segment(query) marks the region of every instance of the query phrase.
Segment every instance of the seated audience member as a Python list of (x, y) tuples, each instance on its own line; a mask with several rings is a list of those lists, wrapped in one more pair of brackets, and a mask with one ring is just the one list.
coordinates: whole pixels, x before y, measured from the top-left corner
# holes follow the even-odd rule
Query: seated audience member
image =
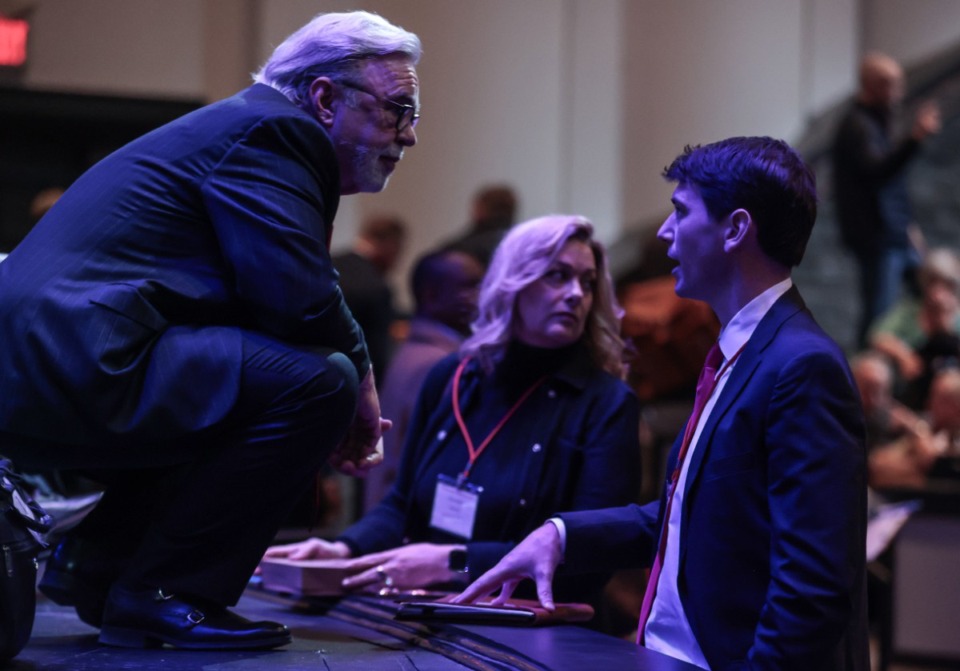
[(932, 249), (925, 257), (919, 272), (920, 298), (903, 298), (878, 320), (870, 332), (871, 347), (890, 357), (896, 366), (899, 377), (904, 383), (903, 400), (916, 410), (924, 407), (932, 369), (941, 359), (960, 357), (960, 260), (952, 250), (943, 248)]
[(943, 438), (941, 446), (944, 454), (948, 456), (960, 456), (960, 369), (952, 367), (939, 371), (933, 378), (928, 399), (928, 416), (932, 430)]
[(448, 355), (456, 352), (470, 332), (470, 324), (476, 316), (479, 287), (484, 275), (483, 267), (476, 259), (466, 253), (451, 250), (428, 253), (416, 263), (411, 276), (411, 288), (415, 304), (415, 314), (411, 320), (407, 337), (398, 349), (385, 373), (380, 396), (382, 413), (394, 422), (390, 431), (384, 433), (384, 462), (364, 480), (364, 510), (369, 511), (382, 499), (395, 479), (401, 450), (405, 440), (419, 390), (432, 366)]
[(893, 397), (893, 372), (890, 364), (885, 356), (875, 351), (867, 351), (852, 359), (851, 368), (862, 402), (866, 427), (868, 458), (868, 483), (872, 489), (880, 491), (894, 487), (919, 486), (928, 465), (933, 435), (928, 426), (918, 415)]
[(877, 490), (924, 487), (932, 470), (940, 457), (960, 455), (960, 369), (948, 368), (934, 374), (932, 381), (925, 415), (914, 423), (903, 437), (871, 452), (868, 463), (870, 486)]
[(393, 293), (386, 277), (395, 266), (402, 252), (406, 236), (406, 224), (396, 216), (375, 216), (365, 221), (351, 251), (335, 255), (331, 259), (339, 275), (339, 279), (345, 302), (363, 331), (372, 365), (377, 375), (381, 376), (390, 359), (393, 347), (389, 328), (395, 317)]
[[(556, 511), (628, 503), (636, 496), (638, 479), (638, 402), (622, 378), (622, 349), (618, 313), (603, 248), (592, 236), (592, 223), (579, 216), (555, 215), (532, 220), (512, 229), (498, 248), (481, 288), (478, 319), (458, 354), (447, 357), (431, 370), (421, 390), (408, 431), (396, 482), (383, 502), (332, 542), (317, 539), (269, 549), (265, 556), (294, 558), (355, 557), (355, 574), (344, 582), (349, 589), (376, 588), (386, 583), (402, 590), (440, 584), (462, 584), (495, 565), (514, 545)], [(559, 585), (561, 599), (594, 600), (605, 575)], [(475, 505), (475, 514), (461, 514)]]
[(877, 351), (866, 351), (854, 357), (851, 363), (851, 370), (862, 401), (866, 426), (868, 451), (887, 444), (902, 436), (914, 427), (919, 417), (914, 411), (895, 399), (893, 392), (894, 374), (888, 359)]
[(507, 184), (496, 184), (483, 187), (474, 194), (471, 203), (471, 218), (466, 232), (447, 243), (444, 248), (465, 252), (476, 258), (486, 269), (498, 244), (515, 222), (518, 202), (514, 189)]

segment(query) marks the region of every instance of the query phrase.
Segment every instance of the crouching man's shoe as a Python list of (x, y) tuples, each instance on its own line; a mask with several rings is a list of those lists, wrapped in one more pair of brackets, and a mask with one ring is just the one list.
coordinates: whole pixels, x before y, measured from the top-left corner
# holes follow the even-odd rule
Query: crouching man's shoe
[(47, 560), (43, 576), (38, 586), (40, 591), (56, 604), (74, 607), (80, 619), (91, 626), (100, 627), (108, 591), (123, 569), (124, 559), (108, 552), (99, 546), (88, 541), (75, 539), (68, 535), (64, 537)]
[(165, 643), (179, 648), (208, 650), (267, 649), (291, 643), (291, 634), (287, 627), (278, 623), (267, 621), (252, 622), (220, 606), (201, 605), (199, 601), (167, 594), (162, 590), (134, 591), (115, 585), (111, 590), (107, 602), (99, 640), (103, 644), (121, 647), (158, 647)]

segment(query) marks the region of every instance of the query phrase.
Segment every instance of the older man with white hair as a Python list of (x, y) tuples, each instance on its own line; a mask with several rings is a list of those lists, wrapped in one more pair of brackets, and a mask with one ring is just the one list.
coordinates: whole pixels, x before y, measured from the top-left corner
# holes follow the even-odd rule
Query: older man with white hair
[(353, 474), (382, 460), (376, 446), (389, 421), (382, 420), (365, 340), (343, 299), (328, 249), (340, 195), (380, 191), (415, 138), (419, 109), (419, 38), (372, 13), (320, 14), (278, 46), (249, 88), (171, 123), (127, 145), (93, 167), (69, 189), (0, 267), (0, 449), (25, 469), (82, 467), (107, 485), (101, 504), (55, 549), (40, 588), (57, 603), (74, 605), (81, 619), (101, 628), (100, 641), (109, 645), (149, 647), (165, 644), (194, 649), (268, 648), (290, 642), (290, 632), (281, 623), (249, 621), (229, 611), (280, 526), (326, 460)]

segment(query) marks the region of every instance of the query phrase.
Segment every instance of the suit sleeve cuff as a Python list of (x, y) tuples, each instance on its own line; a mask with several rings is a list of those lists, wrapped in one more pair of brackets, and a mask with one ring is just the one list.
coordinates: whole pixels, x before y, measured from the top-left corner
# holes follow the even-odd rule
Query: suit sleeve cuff
[(561, 555), (564, 556), (566, 549), (566, 528), (562, 519), (558, 517), (552, 517), (547, 520), (547, 522), (553, 524), (556, 528), (559, 536)]

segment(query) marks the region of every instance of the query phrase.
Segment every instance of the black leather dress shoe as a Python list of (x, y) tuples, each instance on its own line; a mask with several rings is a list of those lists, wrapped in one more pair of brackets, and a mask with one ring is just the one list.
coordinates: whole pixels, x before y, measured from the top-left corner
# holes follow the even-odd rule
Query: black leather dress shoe
[(111, 590), (108, 598), (99, 640), (103, 644), (121, 647), (158, 647), (165, 643), (179, 648), (209, 650), (267, 649), (287, 644), (292, 641), (289, 629), (285, 625), (268, 621), (252, 622), (220, 606), (199, 605), (189, 599), (166, 594), (162, 590), (134, 591), (115, 585)]
[(80, 619), (91, 626), (99, 627), (102, 621), (105, 602), (110, 588), (123, 570), (123, 559), (89, 542), (66, 536), (54, 550), (46, 562), (43, 576), (38, 586), (39, 590), (57, 605), (74, 606)]

